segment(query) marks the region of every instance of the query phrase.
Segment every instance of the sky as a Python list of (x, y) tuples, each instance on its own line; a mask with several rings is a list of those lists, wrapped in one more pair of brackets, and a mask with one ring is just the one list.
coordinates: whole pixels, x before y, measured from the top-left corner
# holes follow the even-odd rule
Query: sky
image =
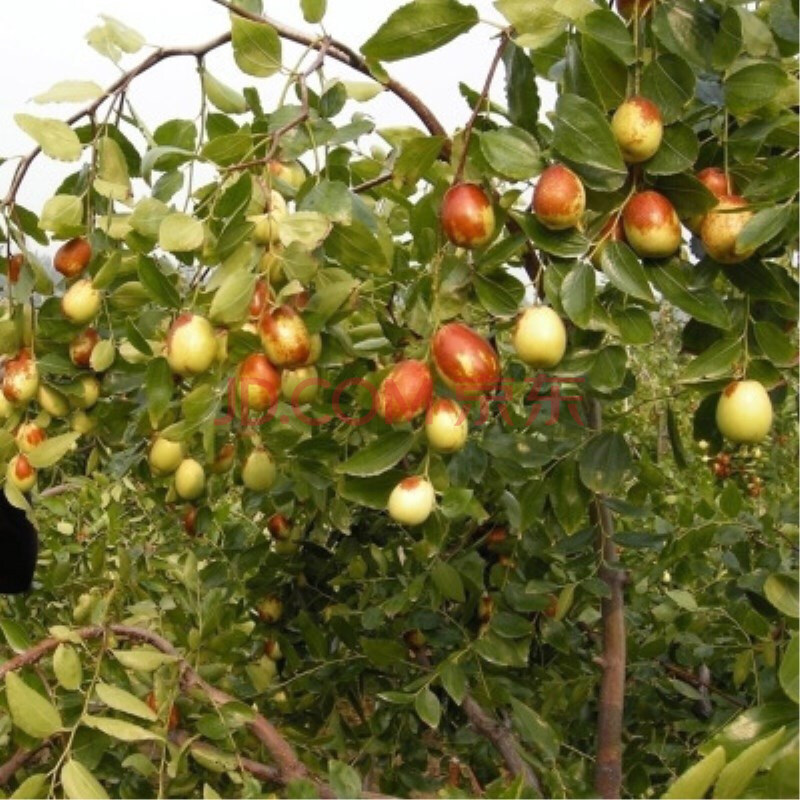
[[(31, 99), (61, 80), (92, 80), (105, 87), (119, 75), (119, 67), (93, 50), (84, 39), (89, 29), (102, 22), (99, 14), (109, 14), (142, 33), (148, 44), (139, 53), (125, 56), (120, 66), (127, 71), (149, 54), (152, 46), (193, 46), (212, 39), (229, 25), (226, 10), (208, 0), (31, 0), (15, 5), (13, 13), (5, 14), (0, 40), (5, 65), (14, 65), (3, 83), (0, 122), (0, 156), (6, 158), (27, 152), (35, 144), (14, 124), (13, 115), (20, 112), (63, 119), (82, 107), (78, 104), (37, 104)], [(457, 88), (460, 80), (480, 90), (496, 46), (492, 39), (497, 31), (487, 24), (479, 24), (469, 33), (431, 54), (387, 65), (392, 76), (409, 86), (428, 104), (450, 131), (463, 125), (470, 113)], [(198, 82), (193, 59), (168, 60), (137, 79), (129, 95), (137, 112), (152, 129), (169, 118), (195, 118), (198, 108)], [(382, 21), (401, 4), (401, 0), (329, 0), (324, 23), (329, 34), (357, 48), (375, 31)], [(37, 213), (60, 179), (75, 168), (40, 156), (32, 168), (17, 199)], [(210, 54), (206, 66), (214, 76), (238, 89), (255, 83), (265, 100), (281, 91), (284, 80), (279, 76), (259, 80), (237, 72), (229, 46)], [(363, 110), (384, 126), (420, 124), (398, 99), (385, 93), (367, 104), (348, 103), (344, 115)], [(265, 12), (301, 30), (314, 31), (302, 19), (299, 0), (264, 0)], [(491, 0), (471, 0), (482, 19), (503, 23)], [(339, 76), (347, 80), (361, 80), (360, 76), (333, 61), (326, 65), (326, 77)], [(0, 165), (0, 195), (5, 196), (15, 161)], [(297, 45), (284, 44), (284, 63), (292, 63), (301, 52)], [(492, 96), (503, 102), (502, 68), (496, 76)]]

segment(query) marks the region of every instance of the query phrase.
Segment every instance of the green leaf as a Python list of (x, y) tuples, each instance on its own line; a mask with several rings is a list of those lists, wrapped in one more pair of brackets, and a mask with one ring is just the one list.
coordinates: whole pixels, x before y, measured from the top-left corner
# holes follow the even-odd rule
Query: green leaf
[(643, 165), (647, 173), (651, 175), (669, 175), (686, 171), (692, 168), (697, 158), (699, 151), (699, 142), (697, 136), (690, 127), (682, 123), (678, 123), (665, 128), (662, 143), (656, 154)]
[(126, 201), (131, 198), (131, 183), (126, 159), (121, 147), (111, 136), (106, 136), (99, 139), (97, 143), (97, 176), (94, 181), (93, 188), (102, 196), (113, 200)]
[(2, 619), (0, 622), (0, 627), (10, 648), (16, 653), (20, 653), (28, 649), (31, 645), (24, 627), (19, 622), (9, 619)]
[(736, 798), (742, 796), (757, 772), (768, 758), (777, 748), (784, 735), (785, 728), (782, 727), (770, 736), (757, 741), (725, 766), (721, 772), (714, 788), (713, 798)]
[(160, 421), (169, 405), (174, 387), (171, 370), (165, 358), (155, 358), (148, 363), (145, 384), (145, 389), (147, 400), (147, 407), (151, 422), (155, 429)]
[(687, 611), (694, 612), (698, 610), (698, 605), (693, 595), (689, 591), (678, 589), (673, 590), (668, 590), (665, 594), (677, 605), (681, 608)]
[(410, 450), (414, 443), (415, 438), (412, 433), (400, 431), (394, 431), (381, 437), (360, 450), (356, 454), (337, 466), (337, 472), (352, 476), (367, 477), (377, 475), (387, 471), (402, 459)]
[(491, 168), (499, 175), (514, 180), (527, 180), (540, 173), (543, 167), (543, 162), (537, 140), (525, 130), (515, 127), (506, 127), (480, 134), (480, 146), (483, 154)]
[(45, 739), (51, 736), (63, 728), (62, 720), (58, 710), (51, 702), (26, 684), (15, 672), (9, 672), (6, 676), (6, 699), (11, 717), (16, 727), (35, 739)]
[(736, 243), (737, 249), (748, 250), (757, 248), (778, 236), (795, 217), (796, 210), (788, 206), (764, 209), (756, 213), (739, 234)]
[(150, 649), (140, 648), (129, 650), (117, 650), (113, 651), (116, 658), (125, 668), (144, 672), (151, 672), (166, 664), (173, 663), (178, 660), (178, 657)]
[(710, 45), (714, 37), (714, 31), (702, 3), (695, 0), (683, 0), (679, 3), (659, 4), (654, 13), (652, 25), (653, 32), (667, 50), (679, 56), (699, 70), (707, 70), (710, 52)]
[(178, 308), (181, 304), (181, 298), (177, 290), (168, 277), (161, 270), (158, 263), (153, 259), (145, 257), (140, 257), (138, 263), (138, 276), (142, 284), (152, 298), (167, 307)]
[(612, 493), (620, 486), (632, 463), (630, 450), (624, 437), (619, 433), (607, 431), (592, 439), (586, 444), (580, 456), (579, 465), (579, 472), (582, 483), (596, 493)]
[(665, 124), (670, 125), (681, 117), (685, 108), (694, 96), (696, 80), (694, 72), (689, 64), (682, 57), (672, 54), (664, 54), (655, 59), (646, 66), (642, 74), (641, 89), (642, 94), (651, 100), (658, 106)]
[(285, 248), (297, 243), (308, 251), (313, 250), (323, 242), (331, 230), (331, 221), (325, 216), (316, 212), (308, 211), (299, 211), (280, 221), (279, 232), (280, 239)]
[(59, 237), (66, 238), (77, 235), (83, 232), (83, 204), (80, 198), (70, 195), (58, 194), (46, 200), (37, 226), (43, 230), (48, 231)]
[(718, 293), (707, 287), (691, 289), (687, 286), (687, 274), (673, 262), (651, 268), (647, 271), (651, 281), (667, 300), (697, 319), (715, 327), (726, 329), (730, 327), (730, 318), (727, 310)]
[(160, 227), (163, 220), (171, 213), (167, 205), (154, 197), (143, 197), (136, 205), (128, 221), (133, 229), (138, 233), (152, 239), (158, 238)]
[(506, 77), (505, 88), (510, 120), (523, 129), (533, 133), (537, 130), (539, 108), (540, 104), (536, 81), (535, 70), (531, 61), (523, 49), (512, 42), (509, 42), (504, 53), (504, 61), (506, 69)]
[(646, 272), (641, 262), (628, 245), (622, 242), (609, 241), (602, 246), (600, 258), (601, 269), (612, 284), (620, 291), (647, 302), (654, 302)]
[(220, 81), (207, 71), (204, 71), (202, 79), (203, 87), (205, 93), (210, 103), (220, 111), (227, 114), (240, 114), (247, 111), (247, 104), (243, 95)]
[(34, 102), (41, 104), (54, 103), (82, 103), (97, 99), (103, 95), (103, 90), (100, 85), (92, 81), (67, 80), (56, 83), (45, 92), (33, 97)]
[(775, 63), (759, 63), (746, 66), (738, 70), (725, 81), (725, 104), (734, 115), (744, 115), (763, 107), (769, 103), (784, 89), (789, 85), (789, 80), (784, 70)]
[(362, 788), (361, 783), (361, 779), (357, 771), (349, 765), (343, 762), (331, 759), (328, 763), (328, 773), (332, 789), (337, 797), (342, 798), (356, 798), (361, 797)]
[(46, 155), (56, 160), (71, 162), (79, 159), (82, 151), (81, 143), (75, 131), (66, 123), (58, 119), (42, 118), (20, 113), (14, 116), (15, 121), (19, 127), (36, 141)]
[(96, 684), (95, 689), (98, 699), (110, 708), (153, 722), (158, 720), (158, 715), (147, 704), (131, 693), (119, 687), (102, 682)]
[(46, 468), (52, 466), (60, 460), (69, 452), (70, 452), (80, 436), (78, 432), (70, 432), (47, 439), (35, 448), (28, 456), (31, 465), (37, 468)]
[(595, 271), (592, 266), (584, 261), (580, 261), (572, 268), (562, 283), (560, 297), (561, 303), (566, 314), (578, 327), (586, 327), (591, 320), (595, 293)]
[(585, 254), (589, 247), (589, 240), (577, 230), (553, 231), (542, 225), (534, 214), (512, 213), (512, 217), (517, 221), (525, 234), (536, 247), (552, 255), (564, 258), (576, 258)]
[(60, 686), (69, 691), (73, 691), (79, 688), (82, 682), (82, 667), (80, 658), (76, 650), (71, 644), (65, 643), (60, 643), (56, 649), (53, 656), (53, 667), (56, 678)]
[[(304, 19), (307, 23), (312, 24), (320, 22), (323, 18), (326, 12), (327, 0), (301, 0), (301, 7)], [(357, 793), (351, 796), (358, 796)]]
[(741, 336), (727, 336), (715, 342), (705, 351), (690, 362), (680, 375), (680, 381), (689, 382), (702, 378), (716, 378), (731, 375), (733, 366), (741, 359), (744, 353), (743, 341)]
[(612, 191), (621, 187), (627, 178), (626, 168), (607, 119), (600, 109), (588, 100), (573, 94), (564, 94), (557, 100), (553, 128), (553, 146), (576, 170), (588, 187), (600, 190)]
[(685, 452), (681, 438), (677, 417), (672, 406), (667, 403), (667, 424), (668, 434), (675, 461), (679, 469), (684, 469), (687, 465), (687, 461)]
[(579, 27), (584, 34), (589, 36), (602, 45), (617, 58), (627, 65), (632, 64), (635, 59), (634, 44), (629, 29), (618, 15), (606, 10), (597, 10), (585, 16)]
[(552, 727), (538, 714), (527, 705), (512, 696), (511, 703), (513, 713), (512, 720), (513, 726), (522, 739), (531, 745), (540, 749), (545, 758), (551, 761), (556, 759), (559, 749), (559, 739)]
[(48, 791), (50, 783), (50, 777), (43, 773), (39, 773), (30, 776), (24, 779), (10, 797), (14, 800), (18, 798), (21, 800), (31, 800), (34, 798), (44, 798), (48, 797)]
[(787, 616), (796, 619), (800, 614), (797, 601), (798, 595), (798, 580), (793, 576), (782, 574), (771, 574), (764, 583), (764, 594), (772, 605)]
[(120, 719), (84, 714), (81, 720), (83, 725), (100, 731), (111, 737), (124, 742), (136, 742), (152, 740), (161, 740), (163, 737), (156, 733), (143, 727)]
[(513, 640), (501, 638), (490, 632), (476, 641), (472, 647), (481, 658), (489, 663), (501, 666), (522, 668), (527, 666), (528, 660), (528, 653), (530, 646), (530, 638)]
[(726, 763), (726, 757), (724, 748), (720, 746), (715, 748), (712, 752), (687, 770), (674, 781), (669, 788), (661, 797), (665, 800), (700, 800), (705, 797), (710, 788), (716, 780)]
[(90, 366), (92, 370), (99, 373), (104, 372), (112, 366), (116, 356), (116, 350), (114, 344), (111, 340), (100, 340), (93, 349), (90, 358)]
[(756, 340), (761, 350), (772, 363), (781, 367), (790, 367), (797, 362), (798, 352), (791, 338), (774, 323), (767, 321), (756, 322), (753, 327)]
[(659, 179), (655, 188), (666, 196), (674, 206), (679, 216), (684, 218), (705, 213), (717, 204), (717, 199), (695, 176), (687, 174), (675, 174)]
[(448, 563), (439, 561), (435, 564), (431, 571), (431, 577), (434, 584), (445, 598), (458, 602), (464, 602), (465, 598), (464, 586), (460, 575), (458, 571)]
[(473, 286), (478, 299), (483, 307), (491, 314), (498, 317), (511, 317), (517, 314), (525, 293), (525, 287), (517, 278), (506, 272), (494, 272), (489, 277), (477, 273), (473, 275)]
[(535, 50), (543, 47), (554, 41), (567, 27), (569, 20), (555, 9), (552, 0), (495, 0), (495, 6), (514, 28), (516, 34), (515, 39), (518, 46)]
[(68, 800), (108, 800), (109, 796), (101, 785), (84, 765), (75, 759), (69, 759), (62, 766), (60, 777), (63, 790)]
[(201, 222), (188, 214), (178, 212), (174, 212), (165, 217), (162, 221), (159, 228), (159, 246), (169, 252), (186, 252), (196, 250), (203, 246), (204, 238), (204, 229)]
[(726, 70), (735, 60), (741, 51), (742, 45), (742, 28), (741, 19), (735, 8), (729, 6), (721, 16), (719, 30), (712, 45), (711, 60), (714, 68), (721, 71)]
[(478, 21), (478, 14), (475, 8), (469, 5), (463, 5), (455, 0), (430, 0), (424, 3), (412, 2), (398, 8), (362, 46), (361, 51), (367, 58), (382, 61), (394, 61), (422, 54), (441, 47), (472, 28)]
[(253, 145), (253, 140), (250, 134), (237, 132), (231, 134), (218, 136), (205, 144), (201, 151), (201, 155), (205, 158), (220, 166), (229, 166), (240, 162), (247, 157)]
[(281, 40), (273, 27), (266, 23), (255, 22), (232, 14), (231, 19), (233, 54), (236, 64), (244, 73), (256, 77), (269, 77), (281, 69), (282, 51)]
[(212, 322), (226, 325), (243, 321), (247, 314), (249, 305), (252, 298), (256, 280), (256, 276), (242, 269), (229, 275), (223, 282), (215, 294), (209, 312), (209, 317)]
[(417, 694), (414, 703), (416, 712), (423, 721), (431, 728), (437, 728), (441, 719), (441, 706), (437, 697), (430, 689), (426, 687)]
[(447, 660), (439, 670), (439, 677), (442, 686), (450, 697), (460, 706), (466, 694), (467, 686), (466, 676), (463, 670), (455, 663)]
[(800, 702), (800, 694), (797, 689), (800, 682), (800, 639), (795, 633), (791, 638), (789, 643), (783, 655), (779, 671), (779, 678), (781, 686), (788, 697), (796, 703)]

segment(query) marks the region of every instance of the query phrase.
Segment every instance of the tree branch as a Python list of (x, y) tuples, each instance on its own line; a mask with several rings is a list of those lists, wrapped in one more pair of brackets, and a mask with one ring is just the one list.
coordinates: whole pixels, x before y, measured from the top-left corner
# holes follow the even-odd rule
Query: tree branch
[[(205, 681), (183, 658), (179, 652), (167, 639), (149, 630), (115, 623), (105, 628), (98, 626), (83, 627), (75, 632), (83, 639), (88, 640), (101, 638), (109, 632), (120, 638), (149, 644), (164, 653), (175, 657), (180, 665), (181, 683), (185, 691), (197, 689), (218, 706), (235, 702), (235, 698)], [(274, 726), (260, 712), (247, 724), (252, 733), (260, 740), (277, 764), (279, 782), (285, 784), (296, 779), (314, 779), (322, 797), (333, 797), (331, 790), (325, 783), (315, 780), (295, 753), (292, 747)], [(56, 649), (60, 641), (54, 638), (44, 640), (0, 665), (0, 681), (7, 673), (35, 663)]]
[[(174, 57), (187, 56), (198, 58), (203, 57), (209, 52), (231, 41), (231, 34), (227, 32), (204, 44), (194, 47), (159, 48), (135, 67), (122, 75), (104, 91), (101, 96), (66, 120), (66, 124), (72, 125), (85, 117), (93, 117), (104, 102), (125, 92), (134, 79), (163, 61)], [(20, 186), (31, 165), (41, 152), (41, 148), (37, 147), (21, 160), (15, 171), (8, 191), (5, 197), (0, 203), (0, 207), (6, 207), (13, 209)]]
[(502, 757), (510, 773), (516, 777), (522, 777), (525, 784), (535, 789), (540, 796), (545, 797), (540, 781), (531, 768), (520, 754), (520, 747), (513, 733), (485, 710), (468, 692), (464, 697), (462, 703), (462, 709), (476, 731), (487, 739), (495, 748)]
[[(404, 85), (389, 76), (384, 82), (374, 76), (366, 60), (351, 48), (336, 39), (331, 39), (327, 55), (379, 83), (405, 103), (416, 115), (431, 134), (447, 137), (447, 132), (433, 112), (420, 98)], [(226, 0), (211, 0), (215, 3), (225, 8), (231, 13), (254, 22), (263, 23), (272, 27), (281, 38), (315, 49), (320, 49), (322, 43), (305, 34), (268, 17), (253, 13)], [(448, 140), (443, 146), (442, 150), (449, 158), (450, 144)]]
[[(625, 573), (618, 568), (618, 557), (614, 539), (614, 520), (601, 495), (594, 494), (590, 510), (590, 518), (597, 531), (597, 548), (600, 565), (600, 577), (609, 587), (609, 596), (602, 600), (601, 607), (603, 651), (599, 660), (602, 670), (598, 707), (595, 787), (599, 796), (605, 799), (620, 797), (622, 778), (622, 727), (624, 704), (626, 665), (626, 634), (624, 614), (624, 593)], [(594, 431), (602, 430), (602, 407), (598, 399), (590, 398), (587, 405), (588, 425)]]
[(39, 753), (51, 744), (52, 739), (47, 739), (30, 749), (19, 747), (8, 760), (0, 766), (0, 787), (5, 787), (19, 770)]
[[(462, 700), (461, 707), (470, 722), (478, 733), (486, 738), (495, 748), (502, 757), (510, 773), (515, 777), (522, 777), (526, 785), (535, 789), (540, 796), (545, 797), (540, 781), (537, 776), (521, 755), (521, 748), (516, 738), (512, 732), (500, 723), (476, 701), (470, 693), (466, 692)], [(418, 662), (425, 667), (431, 667), (431, 661), (427, 653), (423, 650), (416, 650), (415, 655)]]
[(494, 75), (509, 41), (509, 38), (505, 31), (501, 35), (501, 40), (492, 61), (480, 95), (475, 104), (471, 115), (465, 127), (464, 132), (463, 150), (460, 156), (454, 178), (454, 183), (459, 183), (462, 178), (472, 133), (476, 121), (482, 107), (487, 101)]

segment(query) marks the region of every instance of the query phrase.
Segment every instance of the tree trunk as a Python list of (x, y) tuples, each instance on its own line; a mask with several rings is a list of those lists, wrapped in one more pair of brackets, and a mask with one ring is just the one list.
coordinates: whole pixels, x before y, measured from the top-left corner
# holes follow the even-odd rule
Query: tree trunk
[[(597, 550), (600, 563), (600, 577), (607, 584), (610, 594), (601, 603), (602, 627), (602, 655), (598, 660), (602, 669), (598, 706), (595, 787), (599, 796), (605, 799), (621, 797), (622, 771), (622, 727), (624, 703), (626, 660), (626, 638), (624, 612), (624, 593), (625, 573), (619, 569), (617, 551), (614, 542), (614, 525), (613, 518), (601, 495), (593, 495), (590, 518), (597, 531)], [(599, 431), (602, 427), (602, 406), (598, 400), (592, 398), (588, 403), (588, 420), (590, 428)]]

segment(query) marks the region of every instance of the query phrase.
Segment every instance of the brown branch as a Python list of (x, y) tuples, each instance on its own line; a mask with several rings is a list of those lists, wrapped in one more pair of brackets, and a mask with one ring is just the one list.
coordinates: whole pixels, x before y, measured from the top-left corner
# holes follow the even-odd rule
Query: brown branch
[[(166, 654), (177, 658), (180, 666), (183, 690), (199, 689), (213, 704), (222, 705), (235, 702), (235, 698), (205, 681), (183, 658), (179, 652), (167, 639), (149, 630), (125, 625), (115, 624), (108, 627), (92, 626), (79, 629), (75, 632), (84, 640), (103, 638), (107, 632), (126, 639), (149, 644)], [(280, 780), (284, 784), (296, 779), (313, 779), (304, 764), (299, 760), (292, 747), (272, 724), (260, 712), (247, 724), (251, 731), (264, 745), (277, 764)], [(48, 638), (0, 665), (0, 679), (4, 678), (7, 673), (35, 663), (46, 655), (55, 650), (59, 643), (57, 638)], [(323, 797), (332, 797), (331, 789), (324, 783), (316, 781), (318, 790)]]
[[(477, 732), (489, 741), (502, 757), (510, 773), (515, 777), (522, 777), (526, 785), (535, 789), (540, 796), (545, 797), (540, 781), (537, 776), (521, 755), (521, 748), (515, 736), (510, 730), (500, 723), (476, 701), (470, 693), (466, 692), (462, 700), (461, 707), (470, 722)], [(415, 655), (418, 662), (425, 667), (431, 667), (431, 662), (429, 656), (424, 650), (416, 650)]]
[[(428, 106), (407, 87), (390, 77), (383, 81), (374, 76), (366, 60), (352, 49), (338, 40), (331, 39), (328, 54), (332, 58), (365, 75), (379, 83), (405, 103), (416, 115), (431, 134), (447, 137), (447, 132)], [(289, 27), (269, 17), (256, 14), (225, 0), (211, 0), (215, 3), (225, 8), (231, 13), (251, 21), (268, 24), (273, 28), (281, 38), (315, 49), (320, 49), (322, 43), (306, 34)], [(443, 145), (442, 150), (449, 158), (450, 144), (448, 140)]]
[[(72, 125), (85, 117), (93, 117), (101, 105), (107, 100), (125, 92), (134, 79), (163, 61), (174, 57), (187, 56), (201, 58), (211, 51), (231, 41), (231, 33), (227, 32), (204, 44), (194, 47), (158, 48), (138, 65), (122, 75), (104, 91), (100, 97), (65, 120), (66, 124)], [(16, 200), (16, 196), (21, 184), (31, 165), (41, 152), (41, 147), (36, 147), (19, 163), (13, 177), (7, 194), (0, 204), (13, 210)]]
[(516, 777), (522, 777), (525, 784), (535, 789), (540, 796), (545, 797), (540, 781), (531, 768), (521, 755), (519, 745), (514, 734), (491, 715), (468, 693), (463, 697), (462, 706), (465, 714), (476, 731), (487, 739), (501, 755), (512, 775)]
[(382, 185), (392, 180), (394, 176), (392, 172), (384, 173), (355, 186), (351, 190), (355, 193), (361, 193)]
[[(595, 788), (599, 796), (605, 799), (620, 797), (622, 778), (622, 727), (624, 704), (626, 665), (626, 634), (624, 614), (624, 593), (625, 573), (618, 568), (618, 555), (614, 540), (614, 522), (610, 510), (602, 501), (602, 496), (594, 494), (590, 510), (590, 519), (597, 530), (598, 540), (597, 546), (601, 579), (608, 585), (609, 595), (601, 601), (601, 609), (603, 650), (599, 661), (602, 671), (598, 705)], [(592, 398), (586, 403), (589, 428), (594, 431), (602, 430), (602, 407), (599, 400)]]
[(277, 129), (270, 137), (271, 142), (269, 150), (265, 156), (232, 165), (226, 168), (226, 172), (239, 170), (268, 163), (274, 158), (280, 145), (281, 138), (287, 133), (302, 124), (310, 117), (310, 107), (307, 83), (309, 77), (323, 66), (325, 57), (331, 43), (330, 37), (325, 37), (320, 43), (317, 56), (310, 66), (296, 77), (301, 95), (301, 111), (296, 117)]
[(713, 693), (718, 695), (729, 703), (740, 708), (746, 708), (747, 704), (725, 692), (709, 682), (704, 681), (701, 677), (690, 671), (668, 662), (661, 662), (663, 669), (670, 674), (684, 682), (689, 684), (697, 688), (704, 688)]
[[(263, 782), (272, 783), (282, 783), (280, 771), (276, 767), (234, 754), (224, 754), (234, 756), (242, 769)], [(188, 750), (202, 754), (206, 754), (211, 757), (220, 753), (218, 749), (202, 741), (196, 740), (192, 741), (192, 736), (185, 730), (176, 730), (170, 733), (170, 739), (180, 746), (188, 743)]]
[(463, 148), (454, 177), (454, 183), (459, 183), (462, 178), (473, 129), (482, 108), (487, 101), (494, 75), (509, 41), (508, 34), (504, 31), (501, 35), (501, 40), (492, 61), (480, 95), (475, 104), (471, 115), (464, 129), (464, 135)]
[(16, 772), (24, 766), (40, 752), (51, 744), (52, 739), (46, 739), (33, 748), (28, 749), (19, 747), (7, 761), (0, 766), (0, 787), (5, 787), (14, 776)]

